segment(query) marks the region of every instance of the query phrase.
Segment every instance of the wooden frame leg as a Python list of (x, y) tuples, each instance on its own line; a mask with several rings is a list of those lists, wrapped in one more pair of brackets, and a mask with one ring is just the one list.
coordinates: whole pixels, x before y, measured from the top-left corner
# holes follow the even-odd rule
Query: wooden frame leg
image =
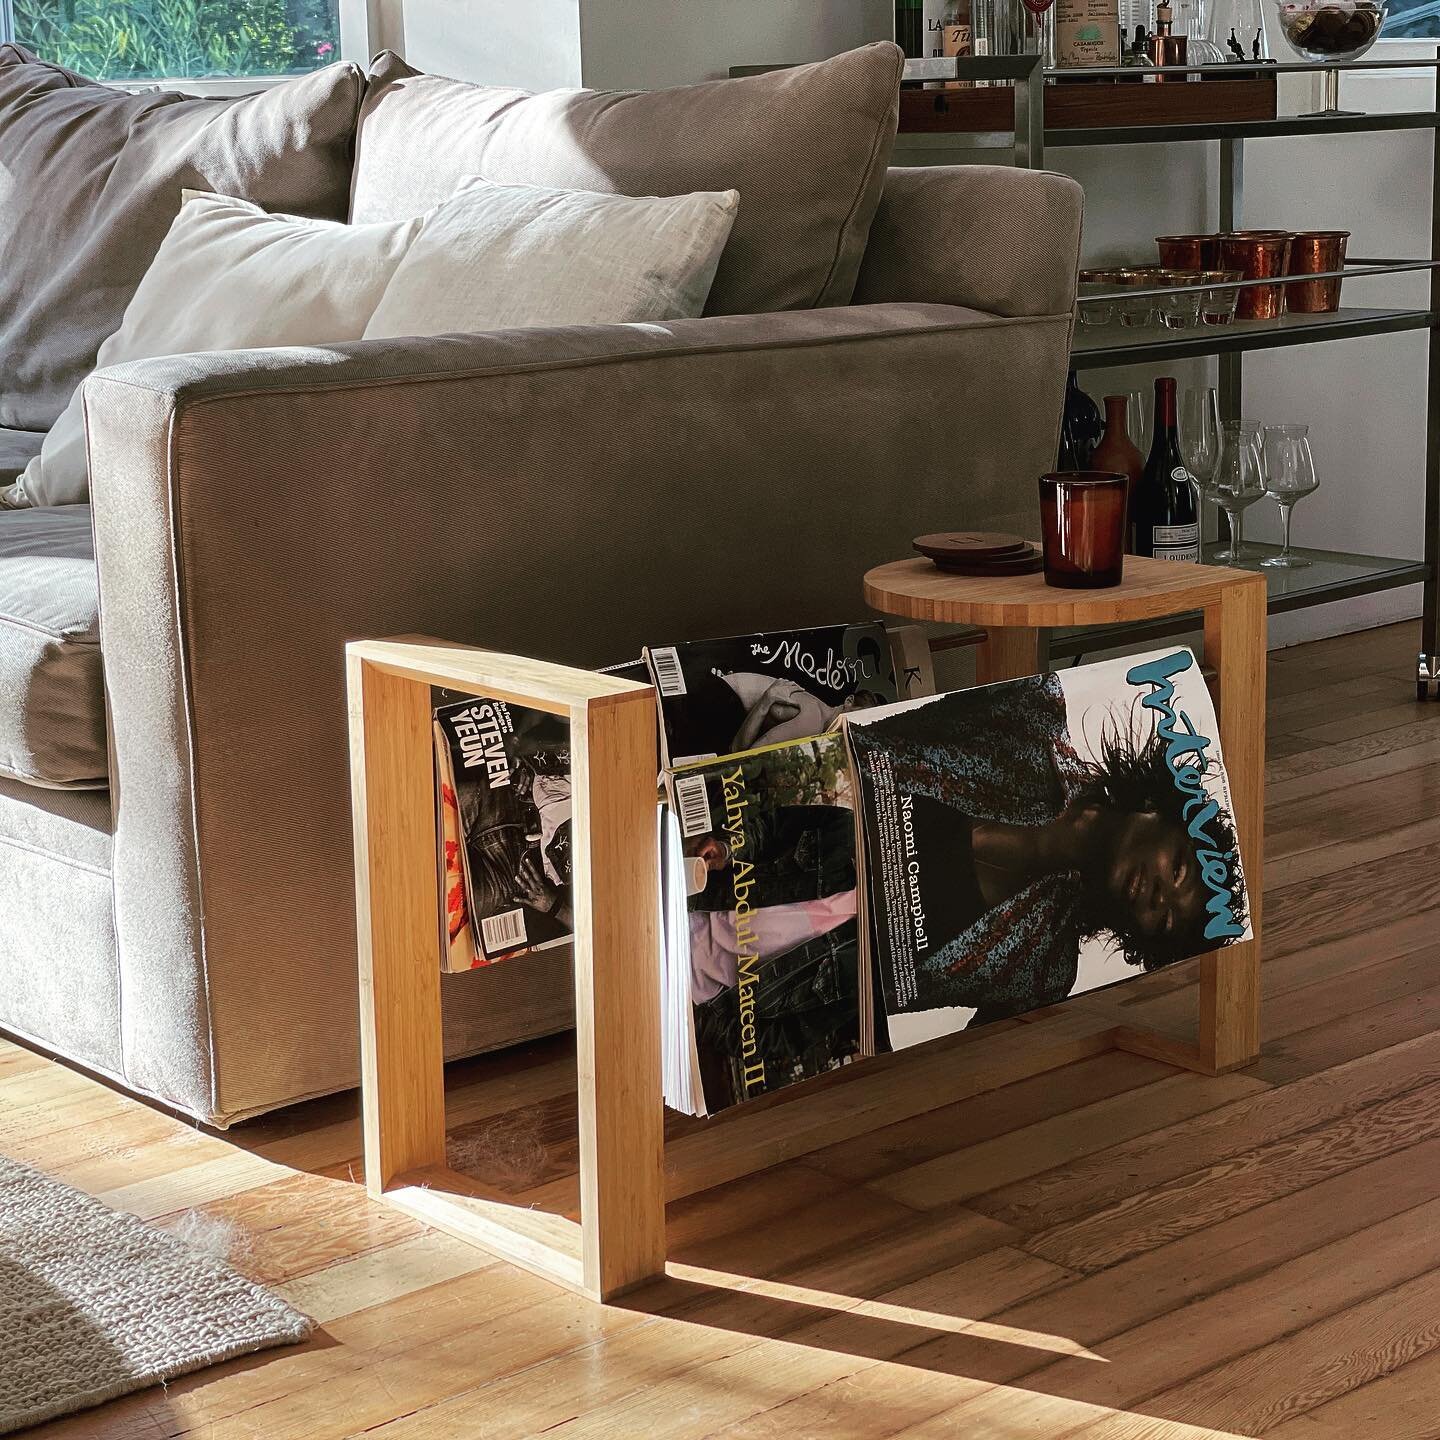
[[(532, 661), (449, 648), (423, 641), (354, 643), (348, 653), (360, 975), (363, 1107), (367, 1189), (375, 1198), (601, 1302), (665, 1273), (665, 1211), (655, 791), (656, 713), (651, 689)], [(578, 1092), (580, 1220), (519, 1204), (446, 1166), (439, 957), (440, 937), (430, 687), (434, 683), (539, 707), (571, 721), (573, 886)]]
[(976, 679), (979, 685), (1034, 675), (1039, 669), (1039, 630), (1018, 626), (988, 629), (976, 653)]
[(377, 1199), (403, 1173), (446, 1163), (437, 919), (438, 909), (431, 726), (427, 688), (369, 665), (349, 656), (352, 768), (360, 987), (363, 1117), (367, 1191)]
[(595, 1298), (607, 1299), (665, 1272), (664, 1130), (661, 1079), (656, 827), (654, 783), (643, 783), (655, 766), (655, 709), (649, 691), (590, 704), (572, 714), (576, 1017), (579, 1100), (579, 1159), (584, 1289)]
[(1217, 1073), (1251, 1063), (1260, 1052), (1260, 970), (1262, 923), (1264, 799), (1264, 718), (1266, 711), (1266, 586), (1260, 581), (1252, 585), (1229, 587), (1205, 612), (1205, 649), (1207, 662), (1217, 671), (1219, 692), (1217, 709), (1240, 849), (1244, 860), (1248, 907), (1254, 938), (1205, 956), (1201, 963), (1199, 1045), (1208, 1068)]

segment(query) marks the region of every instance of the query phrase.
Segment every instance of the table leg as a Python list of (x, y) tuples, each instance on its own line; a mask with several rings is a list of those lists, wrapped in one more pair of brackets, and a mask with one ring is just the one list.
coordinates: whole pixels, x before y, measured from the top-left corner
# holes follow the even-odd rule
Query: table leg
[(1038, 629), (1018, 626), (987, 630), (985, 640), (978, 646), (976, 654), (976, 680), (980, 685), (1033, 675), (1039, 671), (1040, 633)]
[(1266, 709), (1266, 589), (1263, 583), (1227, 588), (1217, 602), (1205, 610), (1205, 657), (1217, 675), (1220, 734), (1229, 778), (1236, 830), (1244, 863), (1250, 922), (1255, 938), (1204, 956), (1201, 963), (1199, 1044), (1206, 1067), (1217, 1073), (1251, 1063), (1259, 1054), (1261, 923), (1263, 880), (1264, 720)]

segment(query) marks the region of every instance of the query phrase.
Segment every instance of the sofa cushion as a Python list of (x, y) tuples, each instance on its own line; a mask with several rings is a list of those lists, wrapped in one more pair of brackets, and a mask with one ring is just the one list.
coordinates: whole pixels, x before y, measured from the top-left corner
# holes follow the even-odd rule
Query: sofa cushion
[(0, 511), (0, 773), (33, 784), (86, 788), (103, 786), (109, 773), (98, 619), (98, 589), (89, 506), (71, 506), (55, 509)]
[(647, 196), (736, 189), (740, 209), (707, 303), (709, 314), (752, 313), (847, 303), (851, 297), (896, 130), (902, 53), (885, 41), (815, 64), (755, 76), (651, 92), (558, 91), (533, 94), (420, 74), (388, 51), (373, 64), (360, 119), (351, 218), (357, 222), (394, 219), (421, 213), (454, 191), (463, 177), (477, 174), (496, 182)]
[(0, 428), (0, 489), (12, 481), (40, 451), (44, 437), (41, 433)]
[(319, 218), (345, 218), (354, 130), (364, 78), (354, 66), (338, 65), (243, 98), (195, 98), (176, 93), (127, 94), (92, 82), (10, 44), (0, 46), (0, 352), (0, 425), (42, 431), (52, 426), (83, 377), (93, 368), (100, 343), (118, 328), (123, 312), (180, 207), (182, 188), (222, 192), (274, 209)]

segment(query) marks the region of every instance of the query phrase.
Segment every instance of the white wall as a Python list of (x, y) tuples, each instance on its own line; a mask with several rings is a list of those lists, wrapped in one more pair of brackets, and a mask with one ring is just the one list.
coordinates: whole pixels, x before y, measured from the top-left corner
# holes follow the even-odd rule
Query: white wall
[[(809, 61), (891, 33), (891, 0), (519, 0), (377, 0), (383, 7), (402, 5), (407, 58), (423, 68), (490, 83), (651, 88), (721, 76), (731, 64)], [(1244, 412), (1263, 421), (1309, 423), (1322, 487), (1296, 510), (1295, 539), (1301, 544), (1395, 555), (1420, 555), (1423, 506), (1425, 336), (1420, 333), (1246, 355)], [(1420, 256), (1429, 244), (1430, 137), (1422, 131), (1246, 142), (1245, 224), (1351, 229), (1353, 254)], [(1048, 164), (1079, 179), (1087, 191), (1086, 263), (1103, 263), (1152, 255), (1151, 236), (1213, 227), (1217, 222), (1216, 145), (1184, 145), (1050, 150)], [(1273, 619), (1272, 644), (1419, 614), (1418, 587)], [(1429, 72), (1348, 78), (1342, 102), (1356, 109), (1416, 109), (1433, 102)], [(1346, 283), (1346, 304), (1425, 304), (1425, 280), (1403, 277)], [(1148, 384), (1155, 368), (1092, 372), (1082, 381), (1095, 397)], [(1278, 539), (1278, 517), (1267, 501), (1247, 512), (1247, 535)], [(1287, 80), (1281, 109), (1312, 109), (1311, 82)], [(1213, 361), (1167, 366), (1185, 384), (1214, 376)], [(1284, 41), (1272, 34), (1272, 54), (1285, 55)], [(985, 152), (959, 152), (953, 158), (985, 160)]]

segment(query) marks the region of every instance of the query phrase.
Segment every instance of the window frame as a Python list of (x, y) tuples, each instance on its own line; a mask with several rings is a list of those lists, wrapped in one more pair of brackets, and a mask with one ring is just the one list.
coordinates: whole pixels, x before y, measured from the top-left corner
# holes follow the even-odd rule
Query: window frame
[[(383, 48), (382, 39), (387, 29), (388, 10), (398, 10), (401, 0), (338, 0), (339, 44), (334, 63), (353, 62), (364, 68), (375, 50)], [(122, 83), (104, 82), (134, 93), (149, 90), (182, 90), (198, 96), (235, 96), (271, 88), (295, 76), (260, 75), (204, 78), (169, 77)], [(13, 0), (0, 0), (0, 44), (15, 42)]]

